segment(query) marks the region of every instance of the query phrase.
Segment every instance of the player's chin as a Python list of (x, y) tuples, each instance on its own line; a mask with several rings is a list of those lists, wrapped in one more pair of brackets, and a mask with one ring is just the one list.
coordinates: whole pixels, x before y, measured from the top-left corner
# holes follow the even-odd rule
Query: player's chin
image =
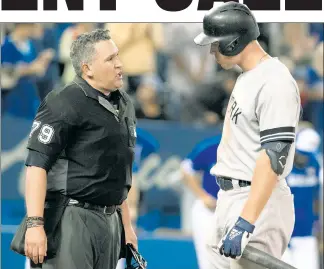
[(235, 66), (231, 64), (223, 64), (225, 63), (221, 64), (220, 63), (221, 67), (225, 70), (229, 70), (233, 68)]

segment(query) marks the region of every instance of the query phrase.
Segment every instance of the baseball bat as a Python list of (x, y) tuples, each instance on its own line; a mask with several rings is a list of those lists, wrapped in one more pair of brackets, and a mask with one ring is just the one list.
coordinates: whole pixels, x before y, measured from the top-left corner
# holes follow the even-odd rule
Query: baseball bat
[(294, 267), (262, 251), (255, 248), (251, 246), (247, 245), (244, 250), (242, 256), (245, 259), (253, 262), (266, 268), (271, 269), (298, 269)]

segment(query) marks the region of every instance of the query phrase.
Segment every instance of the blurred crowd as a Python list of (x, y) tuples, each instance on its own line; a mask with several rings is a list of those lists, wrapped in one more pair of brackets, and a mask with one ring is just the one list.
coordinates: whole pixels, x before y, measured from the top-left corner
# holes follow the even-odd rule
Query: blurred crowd
[[(72, 41), (79, 35), (98, 27), (109, 29), (112, 37), (119, 48), (119, 53), (123, 66), (125, 80), (124, 87), (133, 98), (136, 108), (137, 118), (142, 119), (180, 121), (186, 123), (207, 124), (214, 125), (222, 122), (228, 98), (234, 86), (240, 70), (224, 71), (209, 54), (209, 48), (195, 46), (193, 39), (201, 30), (201, 23), (75, 23), (18, 23), (16, 24), (2, 24), (1, 35), (1, 61), (2, 111), (11, 111), (16, 106), (20, 107), (19, 112), (32, 117), (39, 100), (43, 99), (48, 92), (71, 81), (75, 74), (69, 58), (69, 51)], [(264, 49), (273, 56), (277, 57), (287, 65), (298, 82), (302, 95), (303, 119), (312, 122), (319, 133), (323, 134), (323, 24), (309, 23), (268, 23), (260, 25), (261, 35), (259, 40)]]

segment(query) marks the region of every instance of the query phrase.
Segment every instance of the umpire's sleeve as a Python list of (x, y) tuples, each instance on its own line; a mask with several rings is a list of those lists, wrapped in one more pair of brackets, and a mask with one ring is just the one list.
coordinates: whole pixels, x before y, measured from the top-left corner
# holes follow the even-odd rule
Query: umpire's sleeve
[(257, 100), (256, 113), (259, 122), (260, 130), (260, 139), (261, 145), (268, 142), (281, 141), (294, 142), (295, 138), (295, 129), (298, 123), (300, 115), (300, 97), (298, 88), (293, 80), (285, 79), (281, 79), (277, 78), (267, 82), (261, 90)]
[[(27, 147), (29, 150), (29, 155), (27, 158), (26, 165), (32, 165), (39, 166), (45, 169), (48, 170), (57, 159), (62, 151), (66, 146), (73, 133), (75, 115), (73, 115), (73, 112), (70, 107), (64, 105), (64, 101), (56, 102), (52, 99), (51, 101), (43, 102), (39, 108), (32, 126)], [(42, 166), (42, 158), (44, 163), (43, 167)]]

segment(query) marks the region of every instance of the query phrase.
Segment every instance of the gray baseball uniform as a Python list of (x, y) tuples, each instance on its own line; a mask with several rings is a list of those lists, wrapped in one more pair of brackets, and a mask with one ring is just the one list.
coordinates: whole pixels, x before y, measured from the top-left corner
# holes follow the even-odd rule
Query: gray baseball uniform
[[(233, 178), (242, 180), (251, 181), (253, 176), (256, 161), (262, 148), (262, 144), (271, 141), (294, 141), (300, 114), (300, 97), (297, 84), (286, 67), (276, 58), (271, 58), (260, 63), (257, 67), (240, 75), (233, 90), (228, 106), (224, 123), (222, 139), (217, 154), (217, 164), (210, 170), (213, 175)], [(289, 188), (286, 183), (285, 178), (290, 172), (292, 168), (295, 149), (296, 144), (292, 143), (283, 174), (278, 178), (280, 179), (263, 211), (255, 224), (255, 229), (249, 244), (278, 258), (282, 256), (288, 244), (294, 225), (294, 213), (293, 198)], [(219, 192), (218, 205), (215, 213), (214, 224), (209, 244), (209, 252), (216, 268), (220, 269), (231, 268), (239, 269), (246, 268), (252, 269), (261, 268), (254, 264), (250, 264), (243, 259), (237, 261), (229, 258), (231, 266), (219, 263), (219, 255), (215, 248), (228, 228), (233, 225), (241, 213), (251, 187), (240, 187), (236, 184), (233, 190)]]

